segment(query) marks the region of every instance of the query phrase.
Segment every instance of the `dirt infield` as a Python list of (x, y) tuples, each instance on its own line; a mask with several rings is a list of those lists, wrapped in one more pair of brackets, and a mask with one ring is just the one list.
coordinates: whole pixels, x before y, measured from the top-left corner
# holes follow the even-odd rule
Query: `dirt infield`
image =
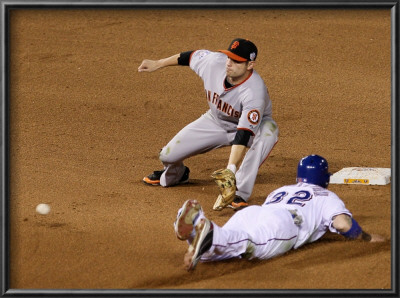
[[(234, 37), (244, 37), (254, 41), (259, 50), (256, 68), (268, 86), (273, 104), (273, 115), (280, 128), (280, 140), (260, 169), (250, 204), (261, 204), (269, 192), (282, 185), (294, 183), (297, 161), (304, 156), (314, 153), (327, 157), (332, 173), (349, 166), (391, 168), (391, 34), (389, 10), (211, 9), (83, 9), (37, 10), (14, 10), (10, 15), (10, 185), (10, 287), (17, 289), (374, 289), (391, 289), (391, 242), (376, 244), (344, 241), (340, 236), (328, 235), (319, 241), (272, 260), (262, 261), (233, 260), (215, 263), (200, 263), (194, 272), (185, 272), (182, 263), (187, 244), (175, 238), (172, 225), (178, 209), (187, 198), (194, 198), (201, 202), (209, 218), (221, 225), (234, 213), (230, 210), (211, 211), (219, 189), (209, 176), (215, 170), (227, 165), (229, 147), (188, 159), (185, 164), (191, 169), (190, 183), (184, 186), (165, 188), (145, 186), (141, 181), (144, 176), (162, 167), (157, 153), (183, 126), (196, 119), (208, 109), (201, 80), (189, 67), (170, 67), (151, 74), (136, 72), (142, 60), (162, 58), (184, 51), (205, 48), (212, 50), (225, 49)], [(340, 196), (365, 230), (391, 238), (391, 186), (331, 185), (330, 189)], [(35, 214), (35, 205), (48, 202), (52, 209), (48, 216)]]

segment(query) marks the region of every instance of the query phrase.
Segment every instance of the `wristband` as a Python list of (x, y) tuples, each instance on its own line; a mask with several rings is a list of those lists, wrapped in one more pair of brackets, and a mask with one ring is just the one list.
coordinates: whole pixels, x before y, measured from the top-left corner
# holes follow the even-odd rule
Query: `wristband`
[(227, 167), (227, 169), (231, 170), (234, 174), (236, 174), (236, 170), (237, 170), (235, 165), (233, 164), (229, 164)]
[(355, 239), (362, 233), (362, 229), (361, 228), (355, 219), (352, 218), (352, 225), (350, 229), (347, 232), (343, 233), (339, 233), (342, 235), (347, 238), (351, 239)]

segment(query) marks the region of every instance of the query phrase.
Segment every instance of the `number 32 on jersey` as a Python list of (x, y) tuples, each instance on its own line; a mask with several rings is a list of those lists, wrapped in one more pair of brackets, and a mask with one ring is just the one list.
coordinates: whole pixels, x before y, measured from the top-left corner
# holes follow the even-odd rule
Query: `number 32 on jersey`
[(303, 207), (307, 201), (309, 201), (313, 198), (312, 194), (309, 191), (303, 190), (299, 191), (298, 191), (291, 196), (287, 196), (290, 194), (288, 192), (284, 191), (276, 193), (271, 199), (270, 201), (264, 203), (265, 205), (270, 204), (282, 203), (297, 205)]

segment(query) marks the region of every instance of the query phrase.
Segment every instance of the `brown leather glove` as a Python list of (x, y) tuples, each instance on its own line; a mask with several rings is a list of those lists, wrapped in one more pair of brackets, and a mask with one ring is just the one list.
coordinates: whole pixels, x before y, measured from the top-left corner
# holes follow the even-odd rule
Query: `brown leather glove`
[(219, 187), (220, 194), (217, 199), (213, 207), (214, 210), (220, 211), (228, 205), (234, 200), (236, 191), (236, 181), (235, 174), (231, 170), (227, 169), (221, 169), (214, 172), (211, 176)]

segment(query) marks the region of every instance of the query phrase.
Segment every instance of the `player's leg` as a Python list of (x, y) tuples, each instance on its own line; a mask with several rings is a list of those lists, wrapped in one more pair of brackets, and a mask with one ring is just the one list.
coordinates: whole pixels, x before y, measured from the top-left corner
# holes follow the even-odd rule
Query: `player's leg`
[(193, 240), (190, 244), (184, 258), (184, 263), (187, 269), (190, 270), (194, 269), (200, 259), (202, 262), (212, 261), (216, 261), (238, 257), (245, 253), (247, 249), (249, 236), (246, 232), (240, 229), (234, 230), (227, 230), (220, 227), (205, 217), (200, 219), (194, 228), (194, 235)]
[(261, 125), (256, 135), (239, 168), (236, 174), (236, 178), (238, 191), (237, 190), (236, 195), (241, 197), (243, 200), (247, 201), (251, 195), (255, 183), (259, 168), (266, 159), (272, 150), (278, 140), (279, 129), (274, 121), (270, 120), (271, 121), (264, 121)]
[[(299, 228), (295, 223), (292, 214), (287, 210), (283, 208), (273, 209), (262, 207), (258, 217), (254, 218), (252, 223), (248, 223), (256, 226), (256, 228), (251, 230), (252, 241), (247, 258), (268, 259), (282, 255), (292, 249), (295, 245), (298, 238)], [(237, 212), (243, 212), (252, 207), (251, 206)]]
[(285, 253), (293, 248), (297, 240), (299, 229), (295, 224), (292, 216), (290, 212), (283, 208), (274, 208), (272, 209), (259, 206), (251, 206), (235, 213), (222, 228), (204, 217), (197, 221), (194, 232), (194, 239), (189, 246), (184, 258), (184, 263), (188, 269), (193, 269), (199, 260), (203, 262), (214, 261), (218, 261), (232, 258), (263, 259), (269, 259), (281, 255)]
[(210, 261), (216, 261), (233, 258), (242, 258), (250, 253), (249, 249), (254, 249), (250, 245), (252, 242), (251, 230), (256, 229), (259, 223), (255, 218), (259, 218), (258, 214), (262, 211), (260, 206), (253, 206), (237, 212), (226, 222), (224, 226), (220, 227), (214, 224), (213, 241), (211, 248), (202, 255), (201, 260), (205, 262)]
[(210, 150), (229, 145), (229, 140), (226, 131), (220, 127), (218, 123), (207, 113), (199, 118), (182, 129), (161, 151), (159, 156), (164, 166), (164, 172), (161, 174), (160, 181), (161, 186), (171, 186), (179, 183), (186, 170), (183, 161), (192, 156), (210, 151)]
[[(197, 263), (201, 259), (204, 261), (214, 261), (236, 257), (246, 252), (249, 235), (240, 228), (241, 224), (235, 224), (235, 218), (240, 218), (239, 214), (230, 219), (231, 225), (237, 228), (231, 230), (221, 228), (217, 225), (206, 218), (203, 210), (199, 202), (195, 200), (187, 200), (178, 211), (174, 226), (175, 234), (179, 240), (186, 240), (189, 246), (184, 258), (184, 264), (188, 270), (194, 269)], [(256, 206), (252, 206), (257, 212)]]
[[(240, 256), (247, 259), (269, 259), (282, 254), (292, 249), (296, 242), (299, 230), (299, 228), (295, 225), (294, 220), (291, 214), (288, 210), (281, 208), (272, 209), (254, 205), (246, 208), (235, 213), (232, 218), (221, 228), (228, 233), (230, 238), (225, 238), (225, 244), (223, 238), (214, 241), (213, 244), (220, 249), (213, 252), (226, 254), (226, 247), (230, 246), (234, 247), (236, 252), (240, 252)], [(244, 241), (243, 235), (239, 234), (246, 230), (247, 238), (246, 246), (240, 248), (236, 244)], [(235, 235), (239, 236), (240, 238), (235, 238)], [(214, 237), (218, 237), (218, 233)], [(220, 251), (224, 248), (223, 252)]]

